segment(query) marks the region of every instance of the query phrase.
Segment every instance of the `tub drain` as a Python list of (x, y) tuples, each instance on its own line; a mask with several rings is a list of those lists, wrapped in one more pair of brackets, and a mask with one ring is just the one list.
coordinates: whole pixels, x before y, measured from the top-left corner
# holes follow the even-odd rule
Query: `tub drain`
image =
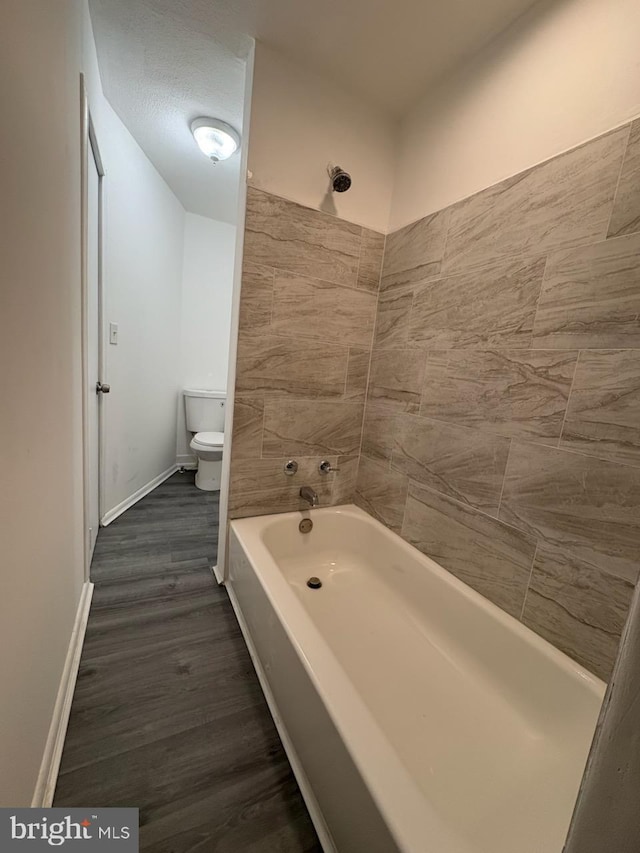
[(307, 582), (307, 586), (312, 589), (319, 589), (322, 585), (321, 580), (317, 577), (314, 576), (309, 578)]

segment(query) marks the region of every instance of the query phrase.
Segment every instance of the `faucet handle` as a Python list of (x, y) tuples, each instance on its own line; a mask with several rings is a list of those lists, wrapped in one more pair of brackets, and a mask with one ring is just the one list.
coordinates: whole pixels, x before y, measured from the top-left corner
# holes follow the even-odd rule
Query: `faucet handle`
[(318, 468), (319, 472), (323, 474), (327, 474), (341, 470), (337, 467), (332, 467), (331, 463), (327, 459), (320, 462)]

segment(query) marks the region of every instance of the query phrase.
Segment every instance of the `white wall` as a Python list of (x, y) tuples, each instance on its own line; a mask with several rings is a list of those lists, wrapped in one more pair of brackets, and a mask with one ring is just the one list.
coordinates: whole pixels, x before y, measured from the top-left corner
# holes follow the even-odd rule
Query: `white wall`
[(106, 177), (104, 274), (106, 293), (105, 323), (117, 322), (119, 342), (117, 346), (106, 344), (106, 379), (111, 385), (111, 393), (104, 401), (105, 451), (102, 511), (104, 515), (175, 464), (176, 430), (175, 413), (179, 382), (181, 288), (185, 211), (111, 108), (106, 103), (103, 114), (106, 119), (99, 139), (105, 163)]
[[(338, 214), (341, 218), (381, 231), (387, 229), (392, 189), (394, 152), (393, 140), (394, 124), (385, 116), (342, 89), (258, 43), (256, 47), (249, 152), (250, 185), (314, 208)], [(328, 193), (329, 181), (326, 169), (330, 162), (343, 168), (352, 175), (353, 185), (345, 194)]]
[[(181, 327), (180, 388), (205, 388), (215, 390), (226, 390), (235, 252), (236, 226), (187, 212), (185, 219), (181, 306)], [(180, 394), (178, 401), (177, 463), (183, 465), (196, 461), (189, 449), (190, 434), (186, 431), (183, 399)]]
[(555, 0), (535, 5), (531, 12), (424, 99), (403, 122), (398, 153), (391, 218), (391, 231), (592, 138), (640, 114), (640, 3), (636, 0)]
[(83, 582), (80, 308), (80, 23), (73, 0), (4, 0), (0, 5), (0, 102), (2, 106), (3, 137), (0, 164), (0, 254), (2, 258), (0, 304), (3, 330), (0, 342), (2, 413), (0, 420), (0, 542), (0, 683), (2, 691), (0, 737), (0, 806), (30, 806)]
[[(105, 170), (104, 233), (105, 341), (106, 379), (111, 385), (111, 393), (104, 400), (104, 460), (101, 513), (102, 517), (175, 464), (177, 396), (180, 379), (180, 309), (185, 211), (102, 94), (90, 18), (85, 16), (85, 69), (89, 100)], [(108, 322), (118, 323), (118, 346), (108, 343)]]

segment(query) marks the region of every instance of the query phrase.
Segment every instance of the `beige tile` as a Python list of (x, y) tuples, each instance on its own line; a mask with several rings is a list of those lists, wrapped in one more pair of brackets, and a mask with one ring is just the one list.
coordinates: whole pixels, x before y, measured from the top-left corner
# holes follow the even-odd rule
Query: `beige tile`
[(268, 266), (341, 284), (356, 286), (362, 227), (249, 187), (247, 198), (247, 206), (244, 251), (244, 261)]
[(499, 514), (499, 518), (551, 544), (568, 550), (578, 559), (592, 564), (607, 572), (635, 583), (640, 567), (638, 556), (640, 552), (640, 469), (616, 464), (580, 454), (538, 445), (513, 442), (510, 453)]
[(593, 350), (581, 352), (560, 445), (606, 459), (640, 467), (640, 350)]
[(406, 348), (407, 344), (412, 303), (413, 299), (413, 291), (393, 291), (386, 293), (381, 293), (378, 300), (378, 305), (375, 332), (375, 348)]
[(577, 359), (577, 351), (515, 350), (511, 349), (442, 351), (438, 357), (430, 351), (427, 363), (420, 413), (425, 416), (510, 437), (515, 437), (556, 445), (562, 426)]
[(362, 453), (373, 459), (383, 460), (389, 463), (393, 450), (396, 433), (396, 423), (398, 416), (395, 412), (391, 412), (386, 408), (381, 408), (368, 404), (366, 408), (364, 420), (362, 442)]
[(374, 350), (372, 354), (368, 395), (372, 405), (383, 405), (398, 411), (418, 412), (421, 394), (424, 378), (426, 354), (419, 350)]
[(348, 363), (348, 348), (331, 343), (311, 342), (307, 339), (287, 338), (273, 335), (245, 336), (240, 337), (238, 344), (236, 389), (241, 392), (262, 391), (268, 397), (304, 394), (309, 397), (343, 397)]
[(491, 515), (497, 515), (498, 508), (510, 442), (507, 438), (410, 415), (399, 415), (396, 422), (396, 435), (391, 462), (392, 468), (408, 475), (410, 479), (441, 493), (482, 510)]
[(533, 330), (534, 346), (553, 348), (640, 348), (640, 233), (565, 251), (550, 253)]
[(494, 263), (475, 271), (427, 282), (416, 288), (409, 324), (408, 341), (410, 345), (427, 346), (431, 348), (470, 347), (484, 348), (497, 347), (526, 348), (530, 346), (534, 317), (541, 286), (545, 262), (543, 257), (524, 259), (513, 259)]
[(241, 459), (252, 459), (261, 456), (264, 415), (264, 397), (262, 393), (243, 394), (236, 391), (234, 405), (232, 443), (232, 464)]
[(445, 209), (404, 227), (387, 236), (383, 269), (384, 276), (407, 270), (418, 270), (422, 276), (427, 277), (438, 273), (443, 255), (449, 222), (450, 209)]
[(408, 341), (410, 320), (414, 294), (417, 288), (429, 281), (419, 270), (406, 270), (383, 277), (381, 281), (376, 322), (375, 347), (380, 348), (406, 348), (411, 345)]
[(376, 296), (367, 292), (285, 272), (275, 271), (271, 328), (273, 334), (289, 337), (318, 339), (324, 341), (366, 347), (371, 346), (376, 310)]
[(613, 199), (629, 131), (625, 126), (510, 178), (455, 205), (452, 209), (443, 268), (448, 271), (482, 265), (503, 256), (534, 252), (541, 253), (555, 248), (572, 246), (605, 238), (613, 204)]
[(345, 455), (357, 454), (360, 448), (363, 408), (362, 404), (342, 401), (300, 400), (265, 401), (264, 439), (262, 455), (266, 457), (278, 456)]
[(382, 266), (385, 242), (385, 236), (369, 229), (363, 227), (357, 283), (358, 288), (364, 289), (372, 293), (378, 293)]
[(358, 348), (350, 347), (349, 351), (347, 375), (344, 395), (346, 399), (360, 402), (364, 402), (366, 395), (370, 357), (370, 350)]
[(516, 617), (520, 617), (535, 550), (535, 541), (517, 530), (466, 505), (411, 482), (402, 531), (403, 538), (485, 597)]
[[(288, 476), (284, 473), (284, 466), (290, 457), (239, 460), (232, 463), (230, 504), (232, 517), (241, 517), (276, 512), (286, 512), (308, 508), (308, 503), (299, 497), (300, 487), (310, 485), (318, 494), (321, 506), (349, 502), (353, 496), (357, 471), (357, 456), (342, 457), (324, 455), (311, 457), (295, 457), (299, 467), (296, 475)], [(326, 474), (319, 472), (319, 463), (324, 460), (329, 461), (335, 471)]]
[(629, 581), (612, 576), (594, 566), (579, 560), (565, 550), (540, 542), (538, 546), (522, 620), (527, 625), (554, 645), (604, 680), (608, 680), (616, 657), (622, 630), (626, 620), (634, 587)]
[(290, 457), (284, 456), (277, 458), (234, 459), (231, 468), (231, 479), (235, 492), (254, 493), (270, 489), (290, 489), (295, 487), (299, 490), (300, 486), (333, 483), (335, 477), (335, 473), (324, 474), (319, 471), (319, 463), (324, 460), (329, 461), (334, 468), (338, 463), (338, 456), (295, 457), (299, 467), (295, 475), (289, 476), (284, 472), (284, 467)]
[(338, 469), (334, 476), (333, 482), (332, 505), (340, 505), (353, 503), (355, 496), (358, 472), (359, 460), (359, 455), (352, 455), (350, 456), (340, 456), (337, 461)]
[[(248, 517), (276, 513), (310, 510), (308, 502), (299, 497), (299, 486), (292, 485), (260, 490), (255, 492), (245, 492), (231, 493), (229, 510), (230, 518)], [(319, 498), (319, 506), (330, 506), (332, 502), (332, 483), (314, 486)]]
[(380, 286), (380, 292), (386, 294), (393, 292), (413, 292), (417, 286), (429, 281), (442, 277), (439, 271), (429, 274), (418, 268), (386, 274), (382, 276)]
[(408, 482), (405, 476), (365, 457), (361, 456), (358, 474), (355, 503), (396, 533), (401, 529), (407, 492)]
[(273, 295), (274, 269), (260, 266), (246, 262), (243, 266), (239, 321), (240, 332), (247, 331), (255, 332), (268, 329), (271, 319)]
[(608, 231), (608, 237), (615, 237), (640, 231), (640, 120), (636, 120), (631, 126), (629, 139), (615, 199), (611, 220)]

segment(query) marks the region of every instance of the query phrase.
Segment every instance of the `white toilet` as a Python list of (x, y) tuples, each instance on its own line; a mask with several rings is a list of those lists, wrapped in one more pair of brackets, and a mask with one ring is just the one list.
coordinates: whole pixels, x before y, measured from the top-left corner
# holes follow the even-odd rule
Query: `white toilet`
[(183, 393), (185, 402), (186, 426), (189, 431), (194, 434), (190, 446), (198, 461), (195, 483), (198, 488), (208, 491), (216, 491), (220, 489), (221, 479), (226, 393), (221, 391), (185, 389)]

